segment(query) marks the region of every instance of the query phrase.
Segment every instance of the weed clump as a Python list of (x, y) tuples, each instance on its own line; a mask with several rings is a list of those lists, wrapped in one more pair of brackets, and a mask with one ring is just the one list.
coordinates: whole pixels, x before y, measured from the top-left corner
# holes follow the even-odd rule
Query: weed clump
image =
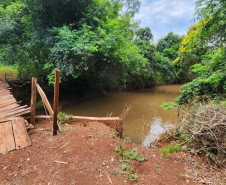
[(117, 158), (119, 159), (121, 158), (123, 162), (121, 170), (123, 170), (120, 172), (125, 174), (123, 175), (130, 181), (136, 181), (137, 179), (137, 175), (134, 173), (133, 172), (134, 167), (126, 164), (126, 163), (130, 163), (131, 160), (136, 160), (140, 162), (145, 161), (145, 159), (142, 154), (139, 153), (137, 148), (130, 149), (128, 150), (124, 150), (124, 146), (125, 140), (122, 140), (121, 145), (115, 147), (115, 153)]
[(137, 176), (134, 172), (133, 174), (134, 167), (132, 166), (123, 164), (121, 168), (121, 173), (124, 173), (124, 176), (130, 181), (136, 181), (137, 180)]
[(67, 114), (64, 112), (59, 112), (57, 116), (58, 121), (60, 125), (66, 124), (70, 124), (70, 122), (74, 120), (73, 115), (69, 114)]
[(167, 153), (172, 153), (170, 154), (181, 152), (182, 151), (182, 147), (179, 145), (171, 145), (161, 150), (162, 155), (165, 157), (169, 154)]

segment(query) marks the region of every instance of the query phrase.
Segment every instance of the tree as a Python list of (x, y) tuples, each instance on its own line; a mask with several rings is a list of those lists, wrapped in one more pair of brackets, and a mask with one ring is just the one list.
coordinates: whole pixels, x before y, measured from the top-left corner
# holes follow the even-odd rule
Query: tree
[(184, 37), (185, 36), (180, 36), (175, 34), (172, 32), (171, 32), (167, 34), (168, 35), (164, 37), (159, 40), (157, 44), (157, 49), (161, 54), (162, 52), (163, 56), (167, 57), (171, 60), (175, 60), (177, 57), (177, 52), (179, 49), (181, 43)]
[(201, 38), (203, 42), (207, 42), (212, 44), (215, 48), (219, 47), (223, 47), (225, 45), (226, 33), (225, 31), (226, 27), (226, 2), (223, 0), (198, 0), (196, 4), (197, 4), (196, 9), (196, 16), (197, 14), (199, 20), (205, 22), (204, 26), (203, 24), (203, 29), (201, 30), (202, 38)]
[[(116, 0), (112, 1), (106, 0), (80, 0), (76, 1), (72, 0), (65, 1), (61, 0), (52, 0), (48, 1), (40, 0), (33, 0), (29, 1), (15, 1), (6, 6), (1, 6), (1, 12), (0, 24), (2, 29), (0, 34), (1, 52), (1, 57), (8, 61), (23, 61), (23, 64), (30, 64), (33, 77), (37, 75), (44, 81), (47, 77), (51, 83), (54, 68), (57, 67), (61, 70), (62, 80), (67, 81), (73, 78), (79, 80), (88, 79), (95, 84), (102, 84), (99, 86), (118, 86), (125, 85), (131, 78), (135, 74), (139, 75), (147, 60), (143, 56), (137, 46), (133, 44), (133, 39), (134, 35), (133, 30), (137, 25), (133, 20), (133, 15), (139, 8), (139, 1), (122, 1)], [(19, 54), (15, 57), (10, 54), (14, 51)], [(123, 14), (123, 7), (128, 7)]]
[(149, 27), (145, 27), (147, 28), (141, 28), (137, 29), (135, 35), (136, 35), (135, 42), (136, 43), (140, 44), (138, 43), (141, 41), (144, 43), (151, 43), (149, 42), (153, 39), (153, 35)]
[(188, 64), (191, 66), (192, 72), (196, 74), (196, 78), (191, 82), (182, 86), (182, 93), (178, 100), (181, 103), (187, 103), (192, 100), (196, 96), (201, 96), (205, 95), (212, 99), (219, 100), (225, 98), (226, 88), (226, 83), (225, 85), (226, 77), (225, 73), (226, 67), (225, 61), (226, 57), (225, 52), (225, 31), (226, 25), (225, 18), (226, 6), (226, 2), (222, 0), (198, 0), (197, 3), (196, 12), (198, 16), (199, 23), (194, 25), (188, 30), (187, 35), (183, 42), (179, 51), (179, 57), (174, 61), (181, 65)]

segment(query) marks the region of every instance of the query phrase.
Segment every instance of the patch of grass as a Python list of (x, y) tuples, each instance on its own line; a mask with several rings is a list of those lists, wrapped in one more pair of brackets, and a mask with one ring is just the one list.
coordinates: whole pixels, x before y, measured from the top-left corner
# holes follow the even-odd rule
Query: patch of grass
[(13, 66), (12, 65), (8, 65), (0, 64), (0, 74), (11, 73), (13, 73), (18, 74), (18, 73), (17, 69)]
[(139, 161), (140, 162), (144, 161), (146, 159), (142, 156), (143, 155), (139, 153), (137, 148), (133, 148), (135, 149), (129, 149), (131, 150), (124, 151), (123, 156), (124, 159), (135, 160)]
[(123, 159), (123, 155), (124, 149), (122, 148), (125, 148), (121, 145), (122, 146), (116, 146), (115, 148), (115, 152), (117, 159), (120, 159), (121, 156)]
[(130, 143), (132, 142), (130, 138), (131, 137), (126, 137), (124, 140), (125, 142)]
[(181, 177), (186, 178), (186, 175), (184, 174), (180, 174)]
[(160, 106), (165, 110), (169, 110), (170, 109), (177, 108), (178, 106), (178, 104), (174, 102), (167, 102), (169, 103), (164, 103)]
[(115, 149), (116, 156), (118, 159), (122, 158), (122, 162), (123, 162), (121, 169), (121, 173), (124, 173), (124, 176), (130, 181), (136, 181), (137, 179), (137, 175), (134, 173), (133, 172), (134, 167), (132, 166), (127, 165), (124, 163), (130, 163), (131, 160), (136, 160), (140, 162), (145, 160), (145, 158), (139, 153), (137, 148), (130, 149), (128, 150), (124, 150), (124, 146), (125, 140), (121, 140), (121, 144), (120, 146), (116, 146)]
[(137, 179), (137, 175), (134, 173), (133, 172), (134, 167), (132, 166), (127, 165), (123, 164), (121, 168), (121, 173), (124, 173), (124, 176), (130, 181), (136, 181)]
[(130, 160), (136, 160), (140, 162), (144, 161), (146, 159), (142, 156), (143, 155), (139, 153), (137, 148), (129, 149), (131, 150), (125, 150), (124, 152), (124, 142), (120, 145), (122, 146), (116, 146), (115, 149), (116, 157), (119, 159), (121, 156), (125, 163), (126, 162), (130, 162)]
[(60, 124), (60, 125), (65, 124), (65, 123), (70, 124), (70, 122), (74, 120), (73, 115), (69, 114), (67, 114), (64, 112), (59, 112), (57, 118)]
[(170, 154), (181, 152), (182, 151), (182, 147), (179, 145), (172, 145), (170, 146), (169, 146), (161, 150), (162, 155), (165, 157), (169, 154), (167, 153), (172, 153)]

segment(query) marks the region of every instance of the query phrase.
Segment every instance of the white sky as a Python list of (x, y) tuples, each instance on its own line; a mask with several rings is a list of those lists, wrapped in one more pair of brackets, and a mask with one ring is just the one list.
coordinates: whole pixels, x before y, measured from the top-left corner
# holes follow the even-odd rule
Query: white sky
[(177, 34), (184, 35), (185, 35), (187, 30), (190, 25), (194, 24), (193, 19), (195, 18), (194, 14), (195, 8), (195, 4), (196, 0), (139, 0), (141, 1), (141, 5), (139, 13), (135, 16), (136, 19), (140, 19), (141, 23), (140, 26), (143, 27), (150, 27), (154, 36), (154, 40), (156, 41), (161, 38), (165, 36), (171, 31), (172, 31)]

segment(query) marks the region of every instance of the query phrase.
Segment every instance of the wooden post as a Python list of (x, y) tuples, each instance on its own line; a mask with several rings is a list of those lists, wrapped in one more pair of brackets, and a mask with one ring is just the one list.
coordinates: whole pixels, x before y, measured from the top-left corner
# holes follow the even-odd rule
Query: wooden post
[(31, 92), (31, 101), (30, 108), (31, 106), (30, 115), (30, 124), (34, 125), (35, 124), (35, 120), (36, 106), (36, 85), (37, 79), (32, 77)]
[(53, 112), (53, 135), (56, 135), (57, 133), (58, 128), (57, 121), (58, 107), (59, 91), (59, 85), (60, 75), (60, 71), (59, 69), (55, 69), (55, 78), (54, 93), (54, 97)]

